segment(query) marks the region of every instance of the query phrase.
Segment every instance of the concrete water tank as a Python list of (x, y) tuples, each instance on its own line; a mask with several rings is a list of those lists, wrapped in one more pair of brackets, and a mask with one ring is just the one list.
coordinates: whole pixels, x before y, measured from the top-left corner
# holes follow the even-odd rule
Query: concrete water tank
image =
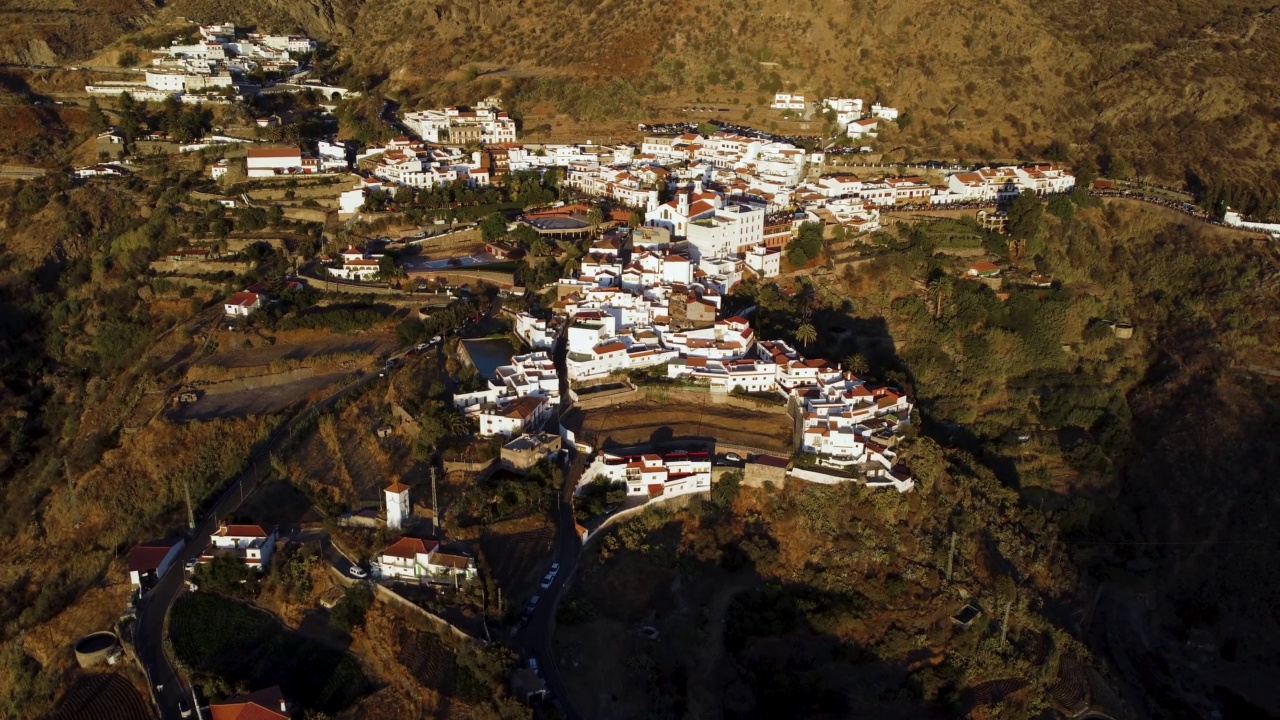
[(113, 633), (108, 631), (100, 631), (82, 637), (73, 645), (78, 664), (83, 668), (88, 668), (108, 660), (108, 656), (119, 647), (119, 641)]

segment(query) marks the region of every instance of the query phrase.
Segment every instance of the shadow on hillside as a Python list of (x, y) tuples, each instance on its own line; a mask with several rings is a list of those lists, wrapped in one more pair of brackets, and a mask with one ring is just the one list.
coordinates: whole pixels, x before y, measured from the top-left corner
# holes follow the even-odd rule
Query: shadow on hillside
[[(631, 631), (610, 652), (592, 648), (582, 664), (622, 663), (631, 688), (596, 687), (592, 697), (575, 697), (575, 709), (586, 718), (644, 711), (626, 704), (646, 702), (651, 715), (679, 717), (702, 711), (733, 720), (823, 717), (925, 718), (954, 716), (953, 709), (925, 701), (926, 691), (948, 698), (959, 694), (937, 686), (948, 681), (934, 666), (943, 658), (935, 649), (916, 645), (905, 632), (897, 631), (889, 657), (885, 647), (866, 647), (840, 637), (834, 632), (878, 613), (877, 602), (841, 582), (820, 587), (811, 581), (781, 582), (765, 577), (778, 560), (779, 545), (764, 523), (748, 521), (740, 534), (718, 533), (728, 516), (712, 501), (694, 507), (703, 516), (695, 523), (667, 519), (639, 535), (624, 525), (612, 531), (621, 546), (603, 565), (590, 570), (572, 592), (570, 603), (585, 596), (587, 604), (628, 629), (652, 624), (661, 631), (657, 642)], [(806, 578), (823, 578), (822, 568), (809, 567), (797, 575)], [(611, 593), (624, 586), (633, 594), (623, 602)], [(572, 666), (562, 666), (562, 674), (573, 674)], [(930, 675), (928, 690), (920, 675)], [(618, 579), (625, 568), (627, 580)]]

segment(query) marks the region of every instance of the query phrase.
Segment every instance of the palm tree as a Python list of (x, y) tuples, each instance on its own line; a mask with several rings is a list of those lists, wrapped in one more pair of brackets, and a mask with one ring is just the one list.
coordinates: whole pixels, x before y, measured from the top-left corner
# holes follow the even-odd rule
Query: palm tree
[(851, 353), (845, 360), (846, 369), (856, 375), (862, 375), (869, 372), (869, 364), (865, 356), (859, 353)]
[(545, 255), (548, 249), (547, 243), (540, 235), (531, 241), (529, 247), (530, 253), (534, 256), (540, 256)]
[(926, 287), (931, 303), (932, 316), (935, 320), (941, 317), (945, 303), (954, 288), (954, 282), (951, 277), (944, 275), (935, 278), (929, 281)]
[(807, 348), (811, 343), (817, 339), (817, 331), (810, 322), (804, 322), (795, 330), (795, 338)]
[(443, 424), (449, 435), (456, 436), (466, 435), (470, 430), (470, 424), (465, 416), (455, 411), (456, 412), (446, 412), (442, 418)]

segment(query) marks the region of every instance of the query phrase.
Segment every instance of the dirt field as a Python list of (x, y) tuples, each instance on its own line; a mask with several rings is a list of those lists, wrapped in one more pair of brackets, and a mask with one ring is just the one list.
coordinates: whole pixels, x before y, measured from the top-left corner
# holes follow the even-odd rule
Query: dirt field
[(628, 404), (622, 408), (602, 408), (579, 413), (572, 420), (581, 423), (582, 432), (578, 440), (596, 445), (632, 445), (691, 437), (711, 437), (724, 442), (784, 452), (790, 451), (793, 422), (782, 407), (750, 409), (714, 404), (665, 403), (643, 401)]
[[(348, 373), (345, 369), (316, 374), (298, 380), (271, 386), (247, 388), (239, 387), (222, 390), (216, 385), (208, 386), (198, 402), (183, 406), (169, 416), (176, 421), (203, 420), (219, 417), (242, 417), (252, 415), (268, 415), (278, 413), (307, 398), (311, 393), (319, 391), (337, 382)], [(227, 383), (234, 386), (239, 383)]]
[(366, 353), (372, 356), (395, 349), (397, 345), (395, 337), (389, 334), (374, 334), (357, 336), (331, 335), (326, 334), (322, 337), (295, 341), (282, 337), (273, 345), (249, 348), (221, 350), (202, 360), (201, 364), (230, 368), (248, 367), (267, 365), (280, 360), (301, 360), (319, 356), (355, 353)]

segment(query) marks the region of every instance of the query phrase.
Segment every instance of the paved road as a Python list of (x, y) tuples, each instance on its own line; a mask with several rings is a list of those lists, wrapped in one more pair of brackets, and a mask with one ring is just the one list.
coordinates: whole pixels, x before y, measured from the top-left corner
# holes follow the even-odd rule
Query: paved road
[[(298, 413), (274, 432), (255, 455), (249, 468), (242, 472), (215, 503), (213, 508), (197, 526), (194, 536), (175, 565), (138, 605), (138, 617), (134, 629), (134, 646), (153, 685), (162, 720), (180, 720), (178, 705), (180, 700), (191, 696), (191, 690), (184, 686), (165, 650), (165, 620), (169, 610), (184, 586), (185, 580), (182, 564), (198, 556), (207, 544), (219, 518), (225, 518), (237, 509), (246, 496), (251, 495), (270, 470), (269, 455), (280, 446), (300, 420), (312, 413), (330, 407), (340, 399), (377, 378), (379, 373), (369, 373)], [(345, 573), (348, 566), (338, 565)]]
[(536, 658), (551, 696), (560, 700), (567, 720), (577, 720), (581, 717), (573, 707), (558, 666), (558, 658), (554, 653), (554, 615), (560, 595), (572, 580), (577, 568), (582, 544), (575, 528), (571, 498), (577, 478), (566, 473), (561, 497), (556, 509), (556, 533), (552, 560), (560, 564), (560, 569), (550, 588), (538, 591), (540, 601), (529, 623), (514, 639), (513, 645), (527, 656)]

